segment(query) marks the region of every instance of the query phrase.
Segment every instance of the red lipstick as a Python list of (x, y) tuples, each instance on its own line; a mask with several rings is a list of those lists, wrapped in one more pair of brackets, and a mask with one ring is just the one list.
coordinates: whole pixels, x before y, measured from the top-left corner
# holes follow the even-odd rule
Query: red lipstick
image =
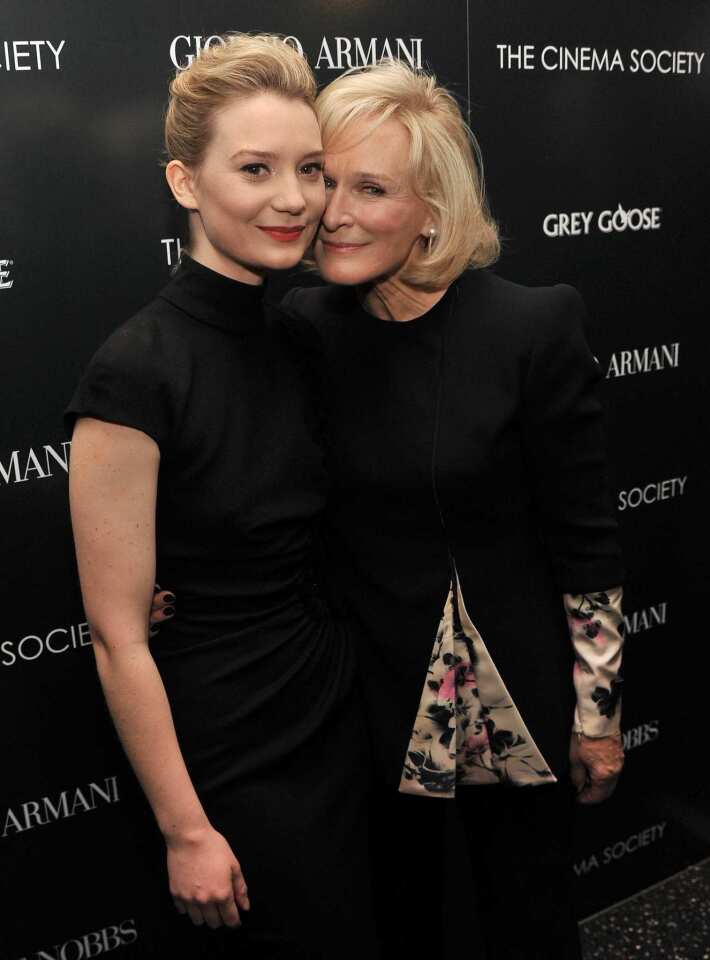
[(306, 226), (281, 227), (259, 226), (260, 230), (280, 242), (291, 242), (300, 238)]

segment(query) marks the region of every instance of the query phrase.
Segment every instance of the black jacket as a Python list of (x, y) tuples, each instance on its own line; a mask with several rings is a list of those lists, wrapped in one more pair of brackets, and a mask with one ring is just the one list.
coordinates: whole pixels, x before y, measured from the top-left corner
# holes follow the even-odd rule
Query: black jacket
[(430, 312), (410, 322), (382, 321), (363, 311), (352, 288), (323, 287), (290, 291), (284, 302), (288, 325), (307, 348), (319, 371), (333, 484), (327, 511), (328, 570), (334, 597), (355, 618), (371, 729), (382, 774), (393, 785), (398, 783), (436, 631), (447, 594), (453, 554), (469, 612), (537, 745), (557, 776), (565, 776), (574, 705), (573, 656), (561, 594), (600, 591), (620, 584), (624, 576), (607, 476), (602, 408), (596, 391), (602, 374), (584, 336), (585, 305), (571, 286), (529, 288), (505, 280), (486, 270), (465, 273)]

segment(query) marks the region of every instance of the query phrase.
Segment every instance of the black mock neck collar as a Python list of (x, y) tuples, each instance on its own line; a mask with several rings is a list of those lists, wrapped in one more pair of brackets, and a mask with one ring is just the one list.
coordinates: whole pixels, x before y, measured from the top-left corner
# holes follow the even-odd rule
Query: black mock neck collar
[(250, 285), (225, 276), (199, 263), (184, 253), (171, 280), (159, 295), (195, 319), (208, 323), (232, 333), (246, 333), (260, 327), (263, 322), (263, 302), (264, 284)]

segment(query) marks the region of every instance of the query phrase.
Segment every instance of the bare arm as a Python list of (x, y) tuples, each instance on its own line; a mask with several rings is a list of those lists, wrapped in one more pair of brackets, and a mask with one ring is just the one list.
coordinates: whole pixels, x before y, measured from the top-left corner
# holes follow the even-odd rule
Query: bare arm
[(155, 575), (155, 510), (160, 452), (155, 442), (141, 431), (89, 418), (80, 418), (73, 435), (70, 477), (70, 503), (82, 593), (100, 680), (119, 737), (150, 804), (168, 846), (168, 865), (173, 895), (180, 912), (188, 912), (195, 923), (239, 922), (234, 899), (248, 909), (245, 886), (238, 864), (224, 838), (213, 830), (193, 785), (180, 750), (164, 685), (148, 647), (148, 622)]

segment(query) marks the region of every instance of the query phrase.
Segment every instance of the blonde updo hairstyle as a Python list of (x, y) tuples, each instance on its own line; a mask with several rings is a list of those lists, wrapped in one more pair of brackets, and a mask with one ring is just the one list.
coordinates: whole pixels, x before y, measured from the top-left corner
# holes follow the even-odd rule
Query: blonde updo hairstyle
[(165, 116), (165, 147), (168, 161), (177, 159), (189, 167), (198, 167), (211, 138), (213, 114), (236, 99), (267, 92), (302, 101), (313, 107), (317, 89), (313, 74), (305, 58), (276, 34), (229, 33), (221, 37), (221, 42), (204, 49), (186, 69), (178, 70), (170, 85), (170, 97)]
[(437, 224), (437, 235), (401, 278), (412, 286), (432, 290), (449, 286), (465, 269), (486, 267), (498, 258), (500, 251), (498, 229), (489, 212), (485, 196), (481, 154), (477, 142), (452, 94), (438, 83), (434, 75), (415, 70), (398, 61), (388, 60), (372, 66), (347, 71), (328, 85), (317, 97), (316, 108), (325, 150), (355, 145), (348, 137), (354, 125), (364, 123), (357, 135), (358, 142), (391, 117), (398, 120), (409, 133), (409, 169), (415, 193), (429, 205)]

